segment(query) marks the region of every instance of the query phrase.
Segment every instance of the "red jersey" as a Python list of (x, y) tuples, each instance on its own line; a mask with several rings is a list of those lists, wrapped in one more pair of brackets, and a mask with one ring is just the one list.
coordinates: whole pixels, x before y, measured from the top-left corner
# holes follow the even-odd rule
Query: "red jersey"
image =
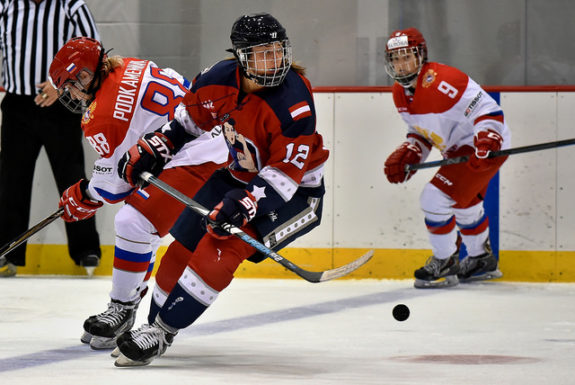
[(510, 132), (504, 119), (503, 112), (495, 100), (467, 75), (456, 68), (431, 61), (423, 66), (417, 80), (417, 85), (413, 95), (396, 82), (393, 87), (393, 98), (399, 113), (408, 126), (408, 137), (415, 135), (423, 138), (441, 151), (444, 156), (464, 146), (473, 146), (473, 137), (477, 132), (489, 129), (498, 132), (504, 139), (502, 149), (510, 148)]

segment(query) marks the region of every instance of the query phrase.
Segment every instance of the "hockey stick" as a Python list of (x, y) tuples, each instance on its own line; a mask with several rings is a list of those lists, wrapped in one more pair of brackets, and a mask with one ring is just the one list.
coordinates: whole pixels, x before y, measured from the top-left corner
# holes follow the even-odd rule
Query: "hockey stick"
[(54, 221), (61, 216), (64, 210), (63, 208), (59, 208), (58, 210), (34, 226), (20, 235), (20, 236), (0, 248), (0, 258), (7, 254), (30, 238), (33, 235)]
[[(221, 227), (250, 245), (263, 255), (270, 258), (309, 282), (315, 283), (322, 282), (342, 277), (352, 272), (370, 260), (373, 255), (373, 250), (371, 250), (357, 259), (343, 266), (333, 269), (317, 272), (308, 271), (296, 265), (267, 247), (244, 232), (239, 228), (227, 223)], [(140, 178), (181, 202), (194, 211), (202, 216), (206, 216), (211, 211), (177, 190), (171, 186), (158, 179), (148, 172), (141, 172)]]
[[(575, 139), (568, 139), (557, 141), (544, 143), (519, 147), (498, 151), (490, 152), (488, 158), (492, 158), (509, 155), (542, 150), (571, 145), (575, 144)], [(405, 171), (407, 171), (428, 168), (466, 162), (469, 158), (469, 156), (461, 156), (458, 157), (423, 163), (417, 164), (410, 164), (405, 166)]]

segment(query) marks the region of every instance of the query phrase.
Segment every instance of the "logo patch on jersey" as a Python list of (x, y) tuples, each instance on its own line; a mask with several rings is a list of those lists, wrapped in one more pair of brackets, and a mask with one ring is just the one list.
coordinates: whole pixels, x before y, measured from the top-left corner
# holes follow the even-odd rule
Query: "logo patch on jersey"
[(259, 169), (257, 165), (259, 163), (257, 149), (253, 142), (238, 132), (235, 126), (236, 123), (234, 119), (230, 119), (224, 123), (223, 132), (228, 148), (230, 154), (234, 161), (229, 166), (230, 169), (241, 171), (254, 172), (258, 172)]
[(106, 167), (94, 164), (93, 171), (94, 174), (107, 175), (112, 175), (113, 173), (113, 168), (111, 167)]
[(479, 101), (482, 98), (483, 94), (481, 90), (471, 102), (466, 109), (464, 113), (464, 114), (465, 117), (470, 116), (469, 115), (477, 105)]
[(431, 86), (431, 85), (435, 80), (437, 76), (437, 74), (433, 69), (429, 69), (424, 75), (422, 81), (422, 86), (425, 88), (427, 88)]
[(88, 107), (84, 113), (82, 117), (81, 124), (84, 125), (90, 122), (94, 115), (94, 110), (96, 109), (97, 103), (98, 102), (94, 101)]
[(311, 109), (308, 103), (304, 101), (296, 104), (289, 108), (289, 111), (293, 120), (295, 121), (303, 118), (311, 116)]

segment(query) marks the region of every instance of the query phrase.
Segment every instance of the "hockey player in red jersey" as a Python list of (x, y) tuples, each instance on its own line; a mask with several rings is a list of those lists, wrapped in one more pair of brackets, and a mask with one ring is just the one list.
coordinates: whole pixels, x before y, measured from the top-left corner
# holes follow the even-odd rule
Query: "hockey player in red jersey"
[[(219, 224), (231, 222), (272, 249), (278, 250), (320, 224), (324, 191), (323, 176), (324, 166), (329, 154), (323, 145), (322, 137), (316, 130), (315, 108), (310, 84), (303, 74), (303, 68), (293, 64), (290, 43), (281, 24), (269, 14), (242, 15), (233, 25), (231, 35), (233, 59), (220, 61), (197, 76), (191, 91), (184, 99), (188, 114), (185, 118), (177, 117), (171, 124), (171, 130), (163, 130), (164, 135), (175, 140), (181, 131), (195, 136), (217, 125), (224, 125), (229, 152), (227, 167), (215, 172), (193, 199), (212, 210), (206, 219), (188, 209), (184, 210), (171, 232), (175, 239), (165, 254), (171, 260), (183, 260), (188, 263), (184, 273), (164, 270), (162, 265), (156, 276), (157, 287), (153, 294), (148, 323), (119, 337), (118, 348), (121, 354), (116, 361), (116, 366), (136, 366), (148, 364), (168, 347), (179, 330), (192, 324), (216, 299), (219, 293), (229, 285), (239, 264), (246, 259), (257, 262), (263, 258), (250, 246), (221, 228)], [(142, 164), (151, 154), (131, 151), (123, 158), (121, 170), (124, 178), (134, 184), (143, 169)], [(170, 140), (170, 147), (178, 144)], [(206, 227), (199, 227), (203, 221)]]
[[(405, 172), (405, 165), (424, 162), (432, 147), (436, 147), (445, 159), (470, 154), (469, 163), (442, 166), (425, 186), (420, 198), (420, 203), (425, 219), (433, 254), (422, 268), (415, 270), (415, 287), (421, 288), (454, 286), (460, 282), (497, 278), (502, 276), (489, 242), (489, 223), (483, 207), (483, 199), (489, 182), (505, 161), (505, 157), (487, 158), (490, 152), (510, 148), (510, 132), (505, 121), (503, 112), (492, 97), (467, 75), (455, 68), (427, 60), (427, 48), (423, 35), (415, 28), (393, 31), (386, 45), (386, 71), (396, 81), (393, 87), (393, 98), (398, 111), (408, 127), (406, 140), (386, 159), (384, 171), (390, 183), (402, 183), (407, 181), (416, 171)], [(468, 256), (459, 263), (459, 247), (461, 241), (466, 245)]]
[[(89, 317), (84, 324), (84, 333), (81, 340), (95, 349), (110, 349), (115, 347), (116, 335), (132, 327), (138, 305), (147, 288), (147, 282), (151, 275), (160, 238), (167, 234), (183, 209), (183, 205), (151, 186), (145, 189), (136, 189), (120, 178), (117, 171), (118, 159), (142, 137), (160, 139), (153, 131), (173, 118), (190, 85), (188, 81), (172, 69), (160, 69), (152, 61), (116, 56), (108, 57), (100, 42), (85, 37), (71, 39), (56, 55), (50, 68), (51, 80), (58, 89), (61, 102), (74, 112), (83, 113), (82, 126), (85, 137), (100, 157), (94, 164), (91, 180), (80, 180), (64, 192), (58, 205), (64, 208), (63, 219), (68, 222), (82, 220), (93, 216), (104, 203), (127, 202), (115, 215), (116, 238), (114, 256), (111, 299), (105, 312)], [(186, 145), (166, 168), (159, 178), (193, 195), (227, 156), (227, 149), (220, 129), (214, 131), (215, 140), (210, 132), (198, 140)]]

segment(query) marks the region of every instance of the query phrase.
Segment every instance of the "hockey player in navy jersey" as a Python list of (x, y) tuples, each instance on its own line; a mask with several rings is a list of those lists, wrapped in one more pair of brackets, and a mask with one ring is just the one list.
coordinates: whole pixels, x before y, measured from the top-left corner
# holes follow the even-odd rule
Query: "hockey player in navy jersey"
[[(433, 146), (440, 150), (445, 159), (470, 154), (470, 162), (441, 167), (423, 190), (420, 201), (433, 253), (424, 266), (415, 271), (415, 288), (445, 287), (457, 285), (461, 281), (481, 280), (502, 277), (497, 261), (492, 252), (489, 241), (489, 223), (483, 207), (483, 200), (489, 181), (498, 171), (507, 157), (487, 158), (490, 152), (510, 147), (510, 133), (502, 111), (493, 98), (468, 76), (454, 67), (427, 61), (427, 46), (422, 34), (415, 27), (392, 32), (386, 46), (387, 73), (396, 81), (392, 91), (395, 104), (402, 118), (408, 126), (406, 140), (386, 159), (384, 171), (390, 183), (403, 183), (413, 175), (414, 171), (405, 172), (405, 165), (423, 162)], [(459, 265), (459, 246), (461, 241), (466, 245), (468, 255)]]
[[(323, 172), (329, 153), (324, 147), (322, 137), (316, 130), (315, 108), (310, 83), (304, 76), (304, 69), (292, 63), (291, 46), (284, 27), (270, 14), (243, 15), (233, 24), (231, 34), (233, 59), (220, 61), (197, 76), (190, 93), (185, 97), (186, 113), (164, 126), (161, 131), (168, 149), (176, 147), (178, 142), (195, 137), (217, 125), (223, 125), (230, 154), (226, 168), (215, 172), (193, 199), (212, 209), (206, 219), (188, 209), (183, 212), (171, 232), (175, 239), (163, 257), (171, 261), (186, 261), (185, 272), (163, 263), (156, 277), (157, 282), (147, 324), (121, 335), (118, 340), (119, 355), (116, 366), (134, 366), (147, 365), (166, 350), (179, 330), (191, 326), (216, 299), (219, 293), (229, 285), (239, 264), (246, 259), (257, 262), (263, 259), (252, 247), (223, 230), (220, 224), (232, 223), (274, 250), (278, 250), (320, 224), (324, 191)], [(137, 184), (141, 171), (148, 171), (146, 165), (161, 161), (161, 152), (130, 150), (121, 161), (119, 169), (123, 178), (131, 184)]]

